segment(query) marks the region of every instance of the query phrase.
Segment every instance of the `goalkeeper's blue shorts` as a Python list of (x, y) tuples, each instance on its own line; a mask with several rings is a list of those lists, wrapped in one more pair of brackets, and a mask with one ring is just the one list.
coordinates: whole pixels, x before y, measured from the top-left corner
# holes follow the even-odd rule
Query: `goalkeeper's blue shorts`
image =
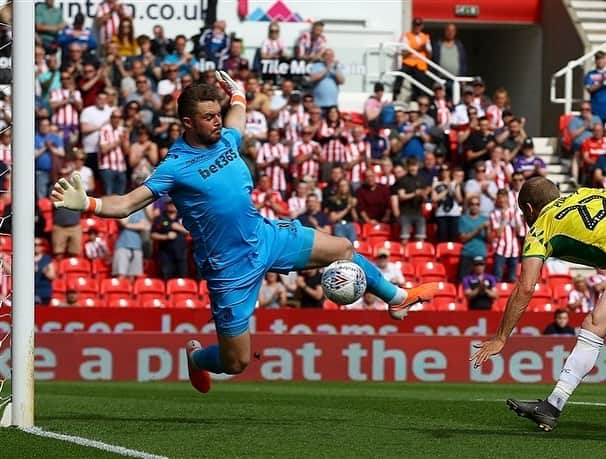
[[(212, 312), (218, 334), (233, 337), (238, 336), (247, 331), (249, 326), (249, 318), (253, 314), (264, 276), (268, 271), (284, 273), (305, 268), (311, 255), (315, 234), (313, 229), (302, 226), (298, 220), (273, 220), (265, 219), (258, 236), (261, 243), (258, 251), (250, 253), (237, 263), (227, 267), (207, 277)], [(241, 282), (242, 274), (247, 274), (246, 280)], [(238, 285), (234, 285), (234, 279), (238, 279)]]

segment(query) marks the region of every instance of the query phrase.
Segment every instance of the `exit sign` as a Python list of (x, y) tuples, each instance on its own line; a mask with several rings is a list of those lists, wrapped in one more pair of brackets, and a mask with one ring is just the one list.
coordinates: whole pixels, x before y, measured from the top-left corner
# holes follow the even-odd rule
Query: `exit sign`
[(475, 17), (479, 16), (480, 10), (479, 6), (477, 5), (456, 5), (455, 8), (455, 15), (457, 16), (470, 17)]

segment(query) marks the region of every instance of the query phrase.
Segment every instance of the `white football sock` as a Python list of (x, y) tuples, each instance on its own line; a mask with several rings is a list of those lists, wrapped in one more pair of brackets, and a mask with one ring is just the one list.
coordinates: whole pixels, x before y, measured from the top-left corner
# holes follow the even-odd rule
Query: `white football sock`
[(402, 303), (406, 300), (408, 296), (408, 292), (404, 289), (400, 288), (398, 288), (396, 293), (394, 297), (389, 301), (389, 305), (398, 305)]
[(548, 402), (559, 410), (562, 410), (568, 399), (582, 380), (591, 370), (594, 366), (598, 357), (601, 346), (604, 344), (604, 339), (585, 329), (581, 329), (575, 346), (565, 363), (555, 387), (552, 393), (548, 398)]

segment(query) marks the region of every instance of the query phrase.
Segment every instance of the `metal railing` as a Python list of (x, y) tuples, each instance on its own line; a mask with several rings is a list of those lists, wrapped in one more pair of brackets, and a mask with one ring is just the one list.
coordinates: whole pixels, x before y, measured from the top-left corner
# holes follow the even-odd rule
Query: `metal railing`
[[(573, 71), (577, 68), (585, 65), (585, 62), (592, 58), (599, 51), (606, 52), (606, 42), (600, 46), (596, 48), (577, 59), (570, 61), (562, 68), (552, 75), (550, 91), (550, 99), (552, 103), (564, 104), (564, 113), (570, 113), (572, 110), (572, 104), (576, 102), (580, 102), (584, 99), (574, 98), (573, 91)], [(564, 97), (557, 97), (557, 79), (563, 76), (564, 78)]]
[(405, 79), (428, 95), (433, 96), (433, 90), (424, 85), (409, 75), (399, 71), (390, 71), (386, 70), (386, 62), (395, 56), (399, 56), (402, 51), (407, 51), (426, 64), (433, 72), (428, 69), (425, 73), (430, 79), (437, 83), (444, 84), (449, 81), (452, 81), (452, 95), (454, 104), (458, 104), (460, 100), (462, 83), (473, 81), (473, 77), (465, 76), (456, 76), (433, 61), (418, 52), (406, 44), (401, 42), (381, 42), (378, 49), (379, 55), (379, 77), (381, 81), (387, 76), (398, 76)]

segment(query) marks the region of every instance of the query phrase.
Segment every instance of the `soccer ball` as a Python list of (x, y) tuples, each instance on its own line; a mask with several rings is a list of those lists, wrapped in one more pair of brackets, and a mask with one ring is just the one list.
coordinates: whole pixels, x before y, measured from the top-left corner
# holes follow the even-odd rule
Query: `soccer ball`
[(354, 303), (364, 294), (367, 284), (365, 274), (359, 266), (351, 261), (347, 260), (338, 260), (326, 267), (322, 275), (322, 286), (325, 296), (330, 300), (338, 304), (343, 305)]

